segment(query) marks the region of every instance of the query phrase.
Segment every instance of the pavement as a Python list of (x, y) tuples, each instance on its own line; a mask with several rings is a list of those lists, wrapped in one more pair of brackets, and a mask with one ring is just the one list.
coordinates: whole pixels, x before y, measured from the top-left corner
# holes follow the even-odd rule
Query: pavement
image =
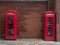
[(19, 39), (15, 40), (0, 40), (0, 45), (60, 45), (60, 42), (52, 41), (46, 41), (39, 39)]

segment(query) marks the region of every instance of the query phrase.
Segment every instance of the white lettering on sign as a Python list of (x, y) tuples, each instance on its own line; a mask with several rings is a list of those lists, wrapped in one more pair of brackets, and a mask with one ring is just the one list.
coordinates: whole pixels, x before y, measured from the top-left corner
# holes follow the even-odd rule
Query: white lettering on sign
[(54, 14), (45, 14), (48, 16), (54, 16)]
[(15, 13), (8, 13), (6, 14), (11, 14), (11, 15)]

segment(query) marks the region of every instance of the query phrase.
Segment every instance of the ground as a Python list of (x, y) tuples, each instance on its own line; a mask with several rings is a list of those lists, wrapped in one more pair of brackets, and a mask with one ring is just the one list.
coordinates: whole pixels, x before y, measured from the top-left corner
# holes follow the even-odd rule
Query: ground
[(60, 42), (52, 41), (45, 41), (38, 39), (19, 39), (15, 40), (0, 40), (0, 45), (60, 45)]

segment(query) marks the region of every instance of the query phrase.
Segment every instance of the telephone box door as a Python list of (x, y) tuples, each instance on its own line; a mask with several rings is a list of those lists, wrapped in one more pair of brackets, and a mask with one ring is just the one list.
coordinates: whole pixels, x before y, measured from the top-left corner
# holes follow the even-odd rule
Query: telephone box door
[(53, 11), (47, 11), (46, 13), (45, 11), (44, 20), (44, 39), (47, 40), (56, 40), (56, 13)]
[(17, 37), (17, 29), (16, 31), (17, 28), (17, 24), (16, 26), (17, 22), (16, 24), (17, 20), (16, 17), (16, 11), (14, 10), (8, 10), (6, 13), (6, 24), (5, 37), (7, 39), (16, 39)]

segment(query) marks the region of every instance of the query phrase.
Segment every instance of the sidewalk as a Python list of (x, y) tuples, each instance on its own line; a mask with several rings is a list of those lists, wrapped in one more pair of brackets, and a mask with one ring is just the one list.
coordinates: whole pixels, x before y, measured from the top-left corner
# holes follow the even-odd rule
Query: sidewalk
[(0, 45), (60, 45), (60, 42), (49, 41), (45, 41), (37, 39), (19, 39), (15, 40), (0, 40)]

